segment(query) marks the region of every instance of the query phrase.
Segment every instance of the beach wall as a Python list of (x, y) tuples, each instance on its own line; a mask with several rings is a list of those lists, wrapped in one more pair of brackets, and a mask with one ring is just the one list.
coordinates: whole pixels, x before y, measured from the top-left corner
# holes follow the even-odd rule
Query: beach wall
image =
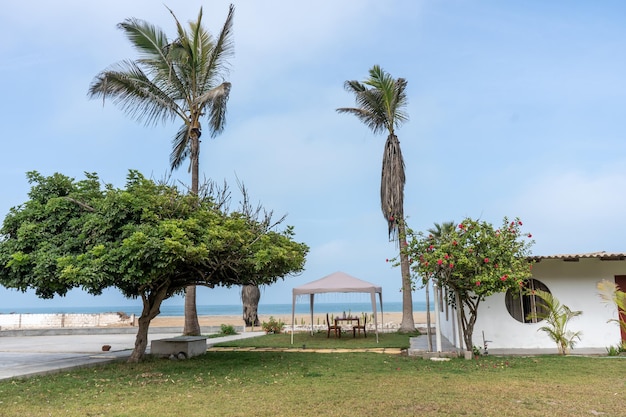
[(84, 314), (75, 314), (58, 313), (54, 314), (0, 314), (0, 330), (38, 329), (51, 328), (74, 328), (89, 327), (126, 326), (132, 326), (135, 319), (134, 315), (129, 316), (124, 313), (106, 313)]

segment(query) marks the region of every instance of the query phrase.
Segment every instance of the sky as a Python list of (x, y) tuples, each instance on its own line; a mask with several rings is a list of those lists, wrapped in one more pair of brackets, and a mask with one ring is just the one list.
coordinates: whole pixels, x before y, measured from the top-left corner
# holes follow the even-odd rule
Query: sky
[[(626, 110), (626, 2), (616, 1), (389, 0), (321, 0), (310, 2), (246, 0), (235, 3), (234, 33), (235, 53), (227, 79), (232, 83), (225, 131), (216, 138), (201, 142), (200, 175), (230, 185), (237, 206), (237, 179), (244, 183), (252, 198), (295, 227), (296, 239), (311, 246), (304, 272), (262, 289), (261, 303), (290, 303), (292, 288), (339, 270), (382, 286), (385, 301), (400, 301), (400, 271), (385, 261), (396, 256), (397, 246), (389, 241), (379, 199), (381, 162), (385, 135), (375, 135), (353, 116), (335, 112), (336, 107), (354, 107), (354, 98), (342, 87), (346, 80), (364, 80), (373, 64), (407, 81), (409, 121), (397, 130), (406, 164), (405, 212), (410, 228), (423, 231), (438, 223), (474, 217), (499, 225), (504, 216), (521, 218), (534, 239), (533, 255), (603, 251), (626, 252), (625, 192), (626, 174)], [(97, 172), (103, 181), (123, 188), (129, 168), (159, 180), (168, 174), (170, 145), (180, 123), (146, 126), (125, 115), (112, 101), (88, 100), (87, 91), (96, 74), (119, 61), (138, 57), (116, 24), (131, 17), (147, 20), (174, 36), (174, 22), (162, 0), (110, 0), (46, 2), (27, 0), (5, 4), (0, 15), (0, 119), (3, 160), (0, 166), (0, 219), (28, 198), (27, 171), (36, 170), (45, 175), (59, 172), (81, 180), (84, 172)], [(127, 300), (114, 289), (96, 298), (76, 289), (63, 298), (40, 300), (33, 294), (0, 288), (0, 308), (139, 304), (140, 300)], [(213, 33), (219, 32), (228, 13), (228, 0), (165, 2), (182, 22), (195, 19), (202, 5), (205, 25)], [(198, 290), (198, 304), (239, 304), (239, 288)], [(188, 184), (191, 180), (185, 164), (173, 177)], [(414, 300), (423, 300), (423, 290), (416, 290)], [(182, 304), (181, 296), (165, 303)]]

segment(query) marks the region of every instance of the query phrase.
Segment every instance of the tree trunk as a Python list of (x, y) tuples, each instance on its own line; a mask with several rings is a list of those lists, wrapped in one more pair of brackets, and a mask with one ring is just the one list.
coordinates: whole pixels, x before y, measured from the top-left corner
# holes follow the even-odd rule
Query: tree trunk
[[(464, 339), (467, 351), (473, 351), (473, 331), (477, 316), (478, 305), (480, 300), (478, 300), (474, 303), (466, 299), (466, 302), (462, 302), (461, 307), (461, 314), (463, 327), (463, 331)], [(469, 310), (469, 313), (466, 313), (465, 306), (467, 306)]]
[[(201, 332), (197, 313), (196, 300), (196, 286), (188, 286), (185, 290), (185, 308), (184, 312), (185, 316), (183, 334), (187, 336), (199, 336)], [(197, 195), (199, 187), (199, 164), (200, 126), (196, 121), (196, 125), (191, 130), (190, 138), (191, 144), (190, 160), (191, 176), (191, 192)]]
[(138, 331), (136, 337), (134, 350), (128, 360), (128, 362), (132, 363), (136, 363), (140, 362), (143, 358), (147, 347), (148, 339), (148, 335), (149, 327), (151, 319), (147, 317), (142, 314), (138, 320)]
[(242, 287), (241, 297), (243, 304), (243, 319), (246, 326), (254, 327), (255, 326), (260, 326), (258, 315), (258, 306), (260, 298), (260, 290), (258, 286), (254, 285), (246, 285)]
[(184, 324), (183, 335), (190, 336), (196, 336), (200, 335), (201, 331), (200, 327), (197, 313), (196, 300), (196, 286), (192, 285), (185, 288), (185, 300), (184, 307), (185, 317)]
[(412, 285), (408, 258), (408, 254), (404, 250), (404, 246), (406, 243), (406, 227), (403, 220), (398, 225), (398, 233), (400, 249), (401, 270), (402, 278), (402, 300), (403, 304), (402, 309), (402, 320), (400, 325), (399, 332), (410, 333), (415, 331), (415, 327), (413, 314), (412, 295)]
[[(428, 347), (429, 353), (433, 351), (432, 341), (431, 328), (430, 302), (429, 297), (430, 279), (428, 279), (425, 287), (426, 307), (427, 334), (428, 343)], [(434, 296), (437, 296), (436, 292)]]
[(138, 331), (136, 337), (134, 350), (128, 360), (131, 363), (139, 363), (143, 358), (147, 347), (149, 327), (152, 319), (160, 314), (160, 306), (167, 294), (167, 286), (163, 286), (162, 289), (146, 296), (142, 296), (143, 304), (142, 313), (138, 320)]

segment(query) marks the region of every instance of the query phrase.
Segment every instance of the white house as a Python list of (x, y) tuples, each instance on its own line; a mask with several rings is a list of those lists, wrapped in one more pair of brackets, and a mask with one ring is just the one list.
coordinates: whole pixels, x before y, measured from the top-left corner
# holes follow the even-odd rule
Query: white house
[[(622, 290), (626, 290), (626, 253), (615, 253), (598, 252), (592, 253), (533, 257), (533, 277), (528, 283), (531, 288), (538, 288), (549, 291), (561, 303), (573, 310), (581, 310), (583, 314), (570, 320), (568, 330), (583, 332), (572, 353), (606, 353), (606, 348), (626, 340), (626, 335), (621, 333), (617, 323), (606, 321), (618, 318), (617, 308), (602, 301), (596, 287), (597, 283), (604, 279), (615, 282)], [(530, 321), (526, 317), (535, 307), (535, 296), (514, 294), (510, 292), (492, 295), (480, 304), (473, 334), (473, 346), (483, 347), (486, 339), (489, 353), (498, 353), (498, 351), (534, 351), (556, 352), (556, 345), (545, 332), (537, 330), (544, 324)], [(464, 349), (464, 343), (459, 338), (457, 317), (454, 308), (445, 303), (446, 294), (439, 291), (439, 306), (438, 317), (442, 335), (458, 348)]]

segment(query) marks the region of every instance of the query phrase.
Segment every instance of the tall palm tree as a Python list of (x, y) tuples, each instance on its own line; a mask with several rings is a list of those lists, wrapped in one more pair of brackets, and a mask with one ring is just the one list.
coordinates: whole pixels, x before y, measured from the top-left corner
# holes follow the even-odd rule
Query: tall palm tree
[[(226, 106), (231, 86), (224, 78), (228, 71), (228, 60), (233, 54), (234, 49), (232, 32), (234, 12), (234, 6), (230, 5), (228, 15), (220, 33), (215, 38), (202, 25), (202, 7), (196, 21), (189, 22), (188, 31), (184, 28), (171, 10), (177, 29), (177, 37), (171, 41), (161, 29), (145, 21), (133, 18), (126, 20), (118, 25), (141, 57), (134, 61), (124, 60), (99, 73), (91, 84), (88, 92), (89, 98), (112, 98), (114, 103), (129, 115), (148, 124), (178, 120), (183, 122), (172, 142), (172, 151), (170, 157), (171, 169), (177, 169), (188, 157), (190, 162), (189, 169), (191, 173), (191, 192), (198, 194), (200, 137), (202, 133), (200, 120), (204, 115), (208, 120), (208, 129), (212, 137), (222, 132), (225, 125)], [(187, 287), (185, 301), (185, 320), (184, 335), (199, 335), (200, 331), (197, 315), (195, 286)]]
[[(386, 132), (387, 138), (384, 148), (381, 185), (381, 209), (388, 226), (389, 238), (394, 240), (401, 245), (405, 245), (406, 235), (406, 228), (404, 214), (404, 203), (405, 167), (398, 138), (395, 134), (395, 129), (409, 119), (405, 109), (408, 103), (405, 91), (408, 82), (402, 78), (395, 79), (376, 64), (369, 71), (369, 78), (362, 83), (358, 81), (346, 81), (344, 85), (346, 90), (353, 93), (358, 107), (352, 108), (338, 108), (337, 111), (354, 115), (376, 134)], [(412, 293), (408, 255), (400, 248), (401, 273), (402, 277), (403, 311), (400, 331), (407, 332), (414, 331), (415, 327), (413, 316)]]

